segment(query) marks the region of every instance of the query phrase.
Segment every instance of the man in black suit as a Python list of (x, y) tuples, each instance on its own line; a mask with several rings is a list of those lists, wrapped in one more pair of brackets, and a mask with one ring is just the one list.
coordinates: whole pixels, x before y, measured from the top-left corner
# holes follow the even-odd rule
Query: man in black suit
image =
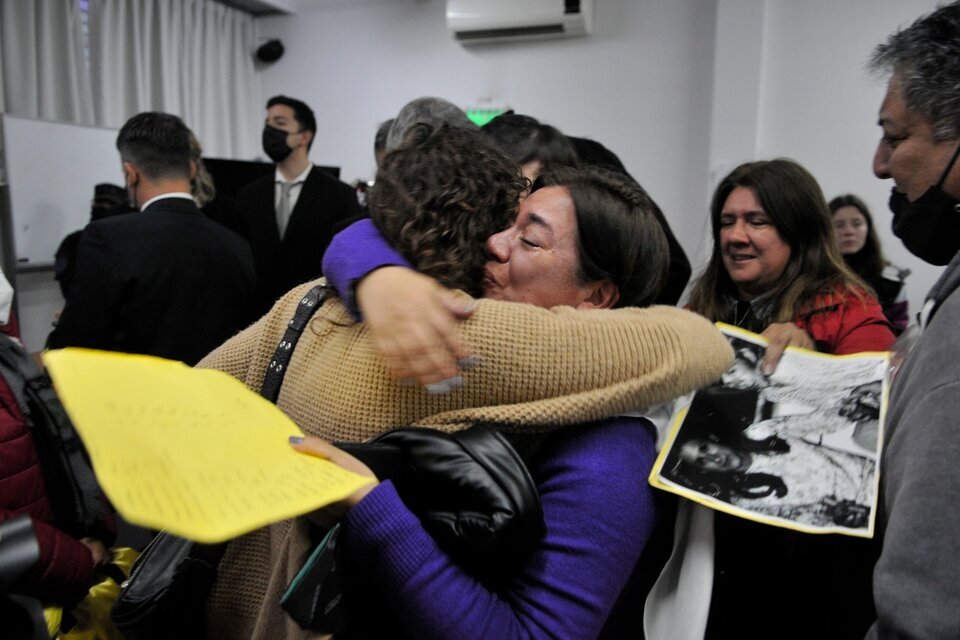
[(117, 141), (128, 193), (140, 212), (93, 222), (86, 227), (78, 248), (75, 279), (61, 315), (47, 342), (48, 348), (78, 346), (153, 355), (180, 360), (192, 365), (242, 327), (250, 317), (255, 278), (252, 255), (243, 238), (203, 216), (190, 194), (190, 182), (198, 168), (190, 156), (189, 130), (177, 116), (153, 112), (136, 114), (120, 130)]
[(267, 101), (267, 116), (262, 138), (264, 152), (276, 163), (276, 170), (244, 187), (238, 195), (243, 211), (246, 236), (252, 248), (258, 276), (257, 311), (265, 313), (279, 297), (295, 286), (321, 275), (322, 256), (333, 235), (345, 221), (359, 216), (359, 207), (355, 191), (348, 185), (325, 173), (309, 161), (308, 153), (316, 134), (316, 121), (312, 110), (302, 101), (280, 95)]
[[(94, 197), (91, 204), (90, 222), (109, 217), (129, 213), (135, 210), (129, 204), (129, 200), (125, 188), (116, 185), (107, 183), (100, 183), (95, 186)], [(79, 244), (83, 231), (77, 230), (67, 235), (62, 241), (55, 254), (54, 275), (59, 284), (64, 298), (68, 297), (76, 267), (76, 257)]]

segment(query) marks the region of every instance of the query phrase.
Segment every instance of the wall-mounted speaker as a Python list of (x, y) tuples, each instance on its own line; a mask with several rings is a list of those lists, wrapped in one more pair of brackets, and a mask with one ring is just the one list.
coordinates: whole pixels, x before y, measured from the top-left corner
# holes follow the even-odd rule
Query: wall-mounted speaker
[(266, 63), (271, 63), (281, 58), (284, 53), (284, 47), (282, 43), (279, 39), (271, 39), (259, 47), (256, 52), (256, 58), (260, 61)]

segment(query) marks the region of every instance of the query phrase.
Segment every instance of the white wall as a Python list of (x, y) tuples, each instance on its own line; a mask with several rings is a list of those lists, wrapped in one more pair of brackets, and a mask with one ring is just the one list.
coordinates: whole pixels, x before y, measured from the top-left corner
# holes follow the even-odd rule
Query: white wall
[(926, 293), (943, 269), (926, 264), (909, 253), (890, 230), (891, 215), (886, 204), (893, 182), (877, 180), (872, 172), (872, 158), (881, 134), (876, 118), (886, 83), (872, 76), (864, 67), (873, 49), (898, 27), (905, 26), (940, 4), (935, 0), (802, 0), (767, 0), (767, 17), (765, 28), (761, 101), (757, 151), (759, 157), (789, 156), (806, 166), (819, 181), (827, 199), (849, 191), (862, 197), (871, 209), (888, 260), (913, 271), (907, 282), (912, 311), (919, 311)]
[[(506, 105), (535, 116), (571, 134), (595, 138), (610, 147), (659, 202), (697, 269), (708, 253), (706, 214), (708, 198), (716, 182), (737, 163), (756, 158), (791, 157), (806, 165), (820, 181), (828, 198), (846, 190), (859, 194), (872, 206), (890, 260), (915, 272), (908, 280), (912, 308), (917, 309), (939, 271), (910, 256), (890, 233), (886, 201), (890, 185), (871, 176), (871, 157), (880, 132), (874, 123), (884, 87), (863, 68), (874, 46), (895, 29), (936, 7), (936, 0), (595, 0), (595, 34), (584, 38), (466, 48), (454, 42), (446, 30), (444, 0), (300, 0), (298, 14), (257, 20), (259, 37), (281, 37), (288, 52), (278, 63), (261, 69), (262, 102), (278, 92), (300, 97), (313, 106), (320, 120), (313, 161), (342, 166), (345, 181), (373, 175), (372, 140), (376, 127), (413, 97), (437, 94), (465, 107)], [(32, 300), (55, 297), (49, 283), (25, 278), (37, 292), (20, 291), (21, 318), (43, 318), (37, 336), (46, 334), (49, 309), (30, 310)], [(237, 132), (259, 140), (259, 131)]]
[(714, 184), (738, 163), (757, 158), (792, 157), (806, 166), (819, 179), (827, 199), (847, 190), (862, 196), (872, 208), (889, 259), (914, 271), (907, 284), (913, 308), (917, 308), (939, 271), (911, 256), (890, 232), (886, 201), (890, 185), (873, 178), (870, 161), (879, 133), (874, 120), (885, 87), (864, 69), (872, 48), (895, 29), (937, 6), (934, 0), (596, 0), (594, 34), (585, 38), (465, 48), (453, 41), (446, 29), (444, 0), (325, 0), (312, 7), (303, 2), (299, 14), (258, 20), (259, 35), (282, 38), (288, 50), (284, 58), (262, 72), (263, 100), (276, 93), (294, 94), (312, 105), (321, 119), (313, 160), (342, 166), (344, 180), (373, 175), (372, 138), (377, 124), (393, 115), (407, 100), (422, 95), (440, 95), (462, 106), (507, 105), (574, 134), (595, 138), (612, 148), (661, 205), (697, 271), (710, 251), (705, 211)]
[(281, 37), (287, 52), (279, 62), (262, 72), (263, 99), (280, 92), (304, 99), (318, 113), (319, 129), (311, 158), (317, 163), (341, 165), (345, 181), (374, 175), (373, 136), (379, 123), (393, 116), (408, 100), (424, 95), (439, 95), (462, 106), (505, 105), (554, 125), (569, 134), (594, 138), (611, 148), (659, 202), (689, 254), (698, 253), (707, 193), (708, 147), (715, 5), (713, 0), (630, 1), (597, 0), (594, 33), (590, 37), (465, 48), (453, 40), (446, 27), (444, 0), (356, 0), (324, 3), (315, 10), (257, 21), (260, 37)]
[(32, 352), (41, 351), (44, 347), (47, 335), (52, 331), (55, 319), (64, 302), (58, 283), (54, 279), (51, 271), (17, 273), (16, 284), (18, 317), (22, 341), (28, 350)]

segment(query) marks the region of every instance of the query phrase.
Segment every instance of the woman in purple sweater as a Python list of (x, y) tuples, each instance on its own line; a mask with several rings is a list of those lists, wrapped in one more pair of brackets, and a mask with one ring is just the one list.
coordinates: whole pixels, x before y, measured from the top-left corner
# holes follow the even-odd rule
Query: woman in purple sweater
[[(345, 573), (373, 587), (399, 617), (403, 633), (394, 626), (395, 619), (371, 606), (371, 600), (350, 601), (351, 591), (347, 591), (350, 630), (336, 638), (410, 637), (420, 639), (558, 638), (581, 639), (597, 638), (617, 598), (631, 574), (649, 536), (655, 517), (651, 490), (645, 481), (654, 460), (656, 435), (647, 420), (625, 417), (553, 431), (527, 466), (539, 491), (547, 531), (537, 547), (502, 587), (491, 588), (453, 562), (401, 500), (390, 480), (366, 486), (344, 502), (350, 508), (341, 524), (348, 564)], [(294, 448), (323, 457), (363, 475), (373, 476), (358, 460), (321, 440), (308, 438)]]
[[(374, 586), (400, 620), (402, 633), (368, 601), (350, 603), (350, 632), (337, 638), (404, 636), (419, 638), (597, 638), (643, 549), (655, 519), (652, 492), (646, 481), (655, 456), (656, 431), (646, 419), (626, 416), (555, 431), (546, 436), (526, 462), (542, 499), (546, 533), (530, 556), (502, 585), (488, 586), (452, 561), (405, 506), (390, 481), (374, 482), (344, 501), (349, 510), (342, 523), (348, 575)], [(656, 205), (638, 185), (608, 172), (569, 170), (546, 175), (520, 204), (514, 224), (489, 238), (478, 291), (488, 297), (547, 306), (566, 305), (582, 309), (648, 305), (660, 289), (667, 269), (666, 242), (652, 212)], [(350, 301), (356, 281), (376, 267), (406, 264), (398, 252), (405, 247), (387, 245), (371, 222), (364, 221), (344, 232), (329, 248), (323, 269)], [(393, 290), (393, 280), (409, 280), (428, 289), (437, 285), (406, 269), (381, 268), (364, 279), (356, 292), (361, 302), (375, 291), (367, 283)], [(293, 443), (297, 450), (329, 458), (342, 466), (372, 477), (373, 473), (355, 458), (315, 438)], [(458, 384), (449, 380), (432, 387), (436, 392)]]

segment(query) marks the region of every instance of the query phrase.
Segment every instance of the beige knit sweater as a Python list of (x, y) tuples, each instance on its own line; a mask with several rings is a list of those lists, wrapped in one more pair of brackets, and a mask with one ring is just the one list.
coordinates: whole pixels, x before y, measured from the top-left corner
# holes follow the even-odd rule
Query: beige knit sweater
[[(481, 420), (514, 431), (540, 431), (593, 421), (668, 400), (717, 379), (732, 363), (732, 352), (726, 340), (710, 322), (693, 313), (670, 307), (590, 311), (561, 307), (548, 310), (524, 304), (480, 300), (473, 316), (459, 325), (459, 337), (480, 357), (479, 365), (464, 374), (464, 387), (448, 395), (428, 395), (421, 386), (394, 381), (378, 358), (365, 325), (354, 323), (340, 300), (330, 299), (317, 311), (294, 352), (277, 403), (306, 433), (330, 440), (362, 441), (393, 427), (416, 424), (452, 431)], [(275, 524), (234, 540), (228, 547), (207, 609), (210, 638), (314, 638), (301, 630), (280, 609), (277, 601), (310, 550), (306, 525), (302, 519)], [(317, 281), (288, 292), (267, 315), (208, 355), (196, 366), (224, 370), (259, 391), (268, 364), (301, 298)]]

